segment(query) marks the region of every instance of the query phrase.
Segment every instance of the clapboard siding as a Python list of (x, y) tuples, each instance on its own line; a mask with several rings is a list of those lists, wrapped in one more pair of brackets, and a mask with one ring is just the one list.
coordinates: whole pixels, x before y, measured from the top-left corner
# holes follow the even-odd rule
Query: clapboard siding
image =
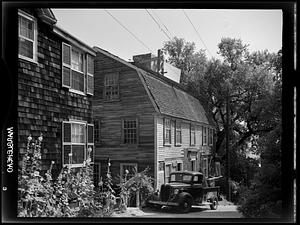
[(62, 133), (61, 131), (62, 121), (73, 119), (82, 120), (92, 122), (92, 114), (91, 97), (79, 95), (68, 91), (68, 89), (62, 88), (61, 79), (61, 46), (62, 40), (58, 37), (52, 34), (50, 27), (38, 21), (37, 63), (32, 63), (25, 60), (19, 59), (18, 66), (18, 128), (19, 132), (18, 137), (18, 143), (20, 158), (26, 150), (27, 138), (30, 134), (36, 138), (42, 133), (44, 138), (43, 143), (42, 161), (43, 169), (48, 169), (51, 161), (55, 161), (54, 168), (55, 172), (60, 170), (61, 164), (61, 159)]
[[(103, 156), (109, 157), (113, 166), (111, 168), (113, 176), (119, 175), (119, 164), (123, 162), (138, 163), (138, 171), (149, 165), (153, 174), (154, 168), (154, 130), (153, 115), (155, 111), (144, 87), (136, 71), (124, 65), (117, 61), (98, 52), (95, 61), (95, 94), (93, 102), (93, 117), (100, 119), (100, 142), (96, 144), (95, 152), (96, 156), (95, 159), (100, 161)], [(137, 118), (138, 122), (138, 145), (127, 145), (123, 144), (122, 135), (122, 120), (129, 117)], [(104, 79), (106, 73), (119, 72), (119, 99), (114, 101), (106, 101), (103, 97)]]

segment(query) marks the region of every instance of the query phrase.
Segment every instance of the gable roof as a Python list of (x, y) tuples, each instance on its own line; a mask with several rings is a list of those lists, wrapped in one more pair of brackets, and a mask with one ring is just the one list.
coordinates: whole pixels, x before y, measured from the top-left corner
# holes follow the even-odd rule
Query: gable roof
[(201, 104), (200, 101), (185, 91), (181, 85), (166, 77), (160, 75), (154, 72), (149, 71), (138, 67), (98, 47), (92, 47), (95, 51), (103, 54), (131, 68), (136, 71), (141, 79), (148, 94), (154, 105), (154, 107), (157, 111), (159, 113), (173, 117), (206, 124), (211, 124), (209, 117), (204, 108)]

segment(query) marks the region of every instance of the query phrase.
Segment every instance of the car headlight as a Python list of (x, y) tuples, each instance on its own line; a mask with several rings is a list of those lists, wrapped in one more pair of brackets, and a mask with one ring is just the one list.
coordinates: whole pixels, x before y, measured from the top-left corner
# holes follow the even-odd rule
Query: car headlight
[(179, 193), (179, 189), (174, 189), (174, 195), (177, 195)]

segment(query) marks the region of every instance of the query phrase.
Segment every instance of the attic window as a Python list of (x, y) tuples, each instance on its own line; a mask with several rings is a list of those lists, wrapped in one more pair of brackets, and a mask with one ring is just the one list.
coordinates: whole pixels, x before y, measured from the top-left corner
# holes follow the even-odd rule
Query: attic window
[(36, 58), (37, 40), (37, 33), (36, 22), (35, 18), (28, 14), (27, 14), (20, 11), (18, 13), (18, 22), (19, 26), (18, 27), (19, 43), (18, 50), (20, 59), (21, 58), (29, 61), (36, 62)]
[(109, 101), (119, 99), (119, 74), (117, 73), (108, 73), (110, 74), (106, 74), (104, 80), (104, 99)]

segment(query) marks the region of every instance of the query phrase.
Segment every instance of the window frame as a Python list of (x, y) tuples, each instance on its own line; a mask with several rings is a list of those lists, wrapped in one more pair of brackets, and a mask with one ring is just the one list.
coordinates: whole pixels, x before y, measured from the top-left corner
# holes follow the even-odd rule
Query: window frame
[[(100, 119), (98, 118), (94, 118), (93, 123), (94, 121), (94, 143), (100, 143), (100, 128), (101, 130), (100, 123)], [(97, 124), (97, 129), (96, 127)]]
[[(190, 126), (190, 146), (195, 146), (196, 144), (196, 129), (195, 125), (191, 123)], [(193, 139), (194, 142), (192, 144), (192, 139)], [(193, 138), (192, 138), (192, 134), (193, 134)]]
[[(69, 92), (75, 93), (84, 96), (90, 95), (93, 96), (94, 94), (94, 72), (93, 70), (93, 74), (88, 71), (88, 58), (90, 58), (93, 62), (94, 65), (94, 59), (92, 55), (88, 53), (87, 53), (78, 47), (67, 43), (66, 42), (62, 42), (61, 61), (62, 59), (62, 87), (64, 87), (68, 88)], [(73, 83), (73, 73), (77, 73), (83, 77), (83, 91), (75, 89), (74, 85), (72, 85)], [(73, 68), (73, 52), (76, 52), (81, 56), (82, 60), (82, 71), (79, 70), (75, 68)], [(70, 72), (70, 85), (65, 85), (64, 80), (64, 71), (63, 73), (64, 68), (67, 68)], [(65, 63), (64, 60), (64, 46), (65, 46), (69, 47), (70, 63), (70, 64)], [(90, 91), (88, 88), (89, 82), (87, 78), (92, 77), (92, 87)]]
[[(171, 119), (169, 118), (164, 118), (163, 121), (163, 142), (164, 146), (171, 146), (172, 142), (171, 140), (172, 138), (171, 134), (172, 135), (171, 129), (172, 129)], [(168, 141), (170, 142), (166, 142), (167, 139), (166, 138), (167, 130), (169, 134), (169, 139)], [(167, 121), (169, 121), (169, 126), (167, 126)]]
[[(182, 122), (178, 120), (176, 120), (175, 123), (175, 130), (174, 138), (175, 140), (174, 139), (175, 146), (181, 146), (182, 144)], [(177, 136), (177, 132), (181, 133), (180, 134), (180, 143), (178, 140)], [(177, 127), (177, 125), (180, 125), (180, 127)]]
[(206, 126), (202, 126), (202, 145), (204, 146), (208, 145), (207, 140), (207, 127)]
[[(126, 117), (122, 118), (122, 145), (128, 145), (135, 146), (139, 144), (139, 121), (137, 117)], [(125, 122), (131, 122), (135, 121), (136, 125), (135, 130), (136, 134), (136, 138), (135, 143), (130, 143), (132, 142), (128, 143), (125, 143), (125, 126), (124, 128)], [(132, 130), (134, 129), (130, 129), (128, 130)]]
[[(23, 11), (19, 10), (18, 11), (18, 18), (21, 17), (22, 17), (29, 20), (33, 22), (33, 40), (31, 40), (31, 39), (21, 35), (20, 32), (20, 25), (21, 25), (18, 20), (18, 58), (38, 64), (37, 63), (37, 36), (38, 38), (37, 32), (38, 34), (37, 27), (37, 19), (33, 16)], [(19, 49), (19, 42), (20, 42), (19, 38), (22, 38), (33, 43), (33, 58), (28, 57), (20, 54)]]
[[(85, 121), (74, 120), (70, 120), (68, 121), (62, 121), (62, 165), (65, 166), (69, 166), (72, 168), (74, 168), (83, 167), (83, 163), (87, 158), (87, 151), (89, 146), (93, 146), (93, 155), (94, 153), (94, 143), (88, 142), (88, 126), (93, 126), (93, 124), (90, 124)], [(68, 162), (64, 162), (64, 156), (65, 158), (64, 151), (64, 147), (66, 146), (70, 146), (71, 148), (71, 154), (72, 152), (72, 146), (83, 146), (83, 159), (82, 163), (73, 163), (69, 164)], [(84, 126), (83, 130), (84, 132), (84, 143), (81, 143), (73, 142), (72, 137), (73, 131), (72, 124), (79, 124)], [(70, 142), (65, 142), (64, 139), (65, 136), (64, 131), (64, 124), (70, 124), (70, 138), (71, 138)]]
[[(111, 73), (107, 73), (104, 75), (103, 88), (103, 98), (104, 100), (109, 102), (112, 101), (118, 101), (120, 98), (120, 88), (119, 81), (120, 73), (118, 72), (109, 72)], [(106, 92), (107, 94), (108, 87), (116, 87), (117, 89), (118, 94), (116, 96), (111, 94), (109, 95), (113, 97), (111, 98), (107, 98)], [(108, 77), (111, 76), (113, 81), (115, 79), (116, 79), (115, 82), (117, 84), (112, 85), (107, 83)]]

